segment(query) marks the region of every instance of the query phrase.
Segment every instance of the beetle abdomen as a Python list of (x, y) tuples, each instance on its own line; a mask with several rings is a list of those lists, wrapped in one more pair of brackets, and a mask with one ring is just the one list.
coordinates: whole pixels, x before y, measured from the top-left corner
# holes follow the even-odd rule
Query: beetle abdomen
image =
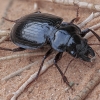
[(24, 48), (31, 49), (39, 48), (40, 47), (46, 43), (46, 39), (45, 32), (48, 32), (49, 30), (49, 28), (48, 28), (41, 27), (45, 25), (42, 23), (38, 23), (32, 22), (34, 23), (29, 23), (25, 25), (22, 29), (23, 30), (18, 31), (20, 30), (18, 30), (20, 26), (18, 28), (15, 33), (11, 32), (14, 34), (11, 34), (11, 38), (14, 43), (19, 46)]
[(32, 13), (17, 20), (16, 23), (13, 28), (11, 32), (11, 39), (14, 43), (20, 47), (28, 49), (35, 49), (40, 47), (46, 43), (47, 36), (53, 32), (56, 28), (56, 27), (59, 23), (60, 25), (62, 21), (62, 18), (49, 14), (43, 13)]

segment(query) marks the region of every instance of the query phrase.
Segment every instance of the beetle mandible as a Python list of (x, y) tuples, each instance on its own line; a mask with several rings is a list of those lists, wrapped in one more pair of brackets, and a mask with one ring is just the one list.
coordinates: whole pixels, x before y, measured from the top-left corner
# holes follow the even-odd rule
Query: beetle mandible
[(66, 77), (61, 70), (58, 65), (57, 62), (61, 59), (63, 52), (68, 52), (71, 56), (82, 59), (83, 60), (89, 62), (93, 61), (92, 60), (95, 56), (94, 50), (88, 45), (87, 40), (83, 38), (86, 34), (90, 31), (94, 34), (99, 41), (100, 41), (100, 37), (92, 30), (88, 28), (82, 31), (81, 30), (78, 26), (74, 24), (75, 18), (72, 21), (68, 22), (62, 22), (63, 20), (62, 18), (51, 14), (43, 13), (39, 12), (35, 12), (35, 13), (30, 14), (23, 17), (15, 21), (14, 20), (15, 24), (13, 27), (10, 35), (11, 37), (12, 42), (18, 46), (19, 46), (19, 48), (11, 49), (11, 51), (21, 51), (27, 49), (37, 49), (42, 47), (47, 44), (51, 46), (50, 50), (48, 50), (44, 56), (37, 75), (37, 78), (40, 73), (41, 69), (46, 58), (52, 53), (53, 49), (57, 51), (58, 52), (54, 59), (54, 65), (56, 66), (62, 77), (64, 82), (69, 85), (69, 84)]

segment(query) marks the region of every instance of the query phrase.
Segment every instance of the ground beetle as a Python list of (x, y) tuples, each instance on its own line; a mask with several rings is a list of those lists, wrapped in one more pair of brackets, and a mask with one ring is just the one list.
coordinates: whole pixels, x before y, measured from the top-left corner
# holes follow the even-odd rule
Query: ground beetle
[(82, 31), (80, 29), (77, 25), (73, 24), (76, 19), (76, 18), (69, 22), (63, 22), (62, 23), (63, 19), (57, 16), (50, 14), (38, 12), (37, 12), (30, 14), (20, 18), (21, 19), (16, 20), (12, 30), (10, 35), (11, 37), (12, 42), (18, 46), (20, 47), (12, 50), (10, 49), (8, 50), (15, 51), (21, 51), (27, 49), (36, 49), (42, 47), (47, 44), (51, 46), (50, 50), (45, 54), (39, 69), (37, 76), (39, 75), (45, 59), (52, 53), (53, 49), (59, 52), (58, 53), (55, 57), (54, 60), (54, 65), (56, 66), (60, 73), (62, 77), (64, 82), (69, 85), (69, 84), (66, 77), (61, 70), (57, 64), (58, 60), (60, 60), (62, 56), (63, 52), (67, 52), (74, 57), (79, 58), (80, 58), (85, 61), (90, 62), (92, 61), (93, 57), (95, 57), (95, 54), (93, 49), (87, 44), (87, 40), (83, 38), (86, 34), (90, 31), (94, 34), (99, 41), (100, 41), (100, 38), (93, 30), (89, 29), (88, 28)]

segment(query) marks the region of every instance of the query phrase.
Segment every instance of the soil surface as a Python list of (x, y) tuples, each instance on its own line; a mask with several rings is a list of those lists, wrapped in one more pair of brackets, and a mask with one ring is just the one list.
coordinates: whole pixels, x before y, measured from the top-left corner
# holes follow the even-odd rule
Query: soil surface
[[(79, 59), (75, 59), (70, 65), (66, 73), (67, 78), (70, 83), (74, 83), (74, 87), (73, 85), (74, 90), (72, 91), (71, 89), (67, 90), (68, 86), (62, 81), (61, 76), (55, 66), (50, 67), (46, 72), (39, 77), (37, 81), (33, 82), (18, 98), (17, 100), (71, 100), (68, 98), (73, 98), (82, 89), (92, 76), (95, 71), (95, 70), (100, 69), (100, 59), (97, 55), (94, 63), (88, 63), (83, 61)], [(25, 57), (17, 58), (12, 60), (8, 60), (0, 61), (0, 79), (1, 79), (17, 70), (22, 68), (31, 63), (39, 60), (39, 64), (36, 66), (31, 67), (31, 69), (26, 70), (19, 75), (9, 79), (8, 81), (0, 81), (0, 100), (10, 100), (10, 99), (15, 91), (30, 77), (30, 75), (37, 71), (38, 71), (40, 63), (39, 59), (41, 61), (43, 56), (34, 56), (32, 57)], [(6, 10), (7, 15), (4, 17), (14, 20), (18, 19), (23, 16), (27, 14), (32, 13), (36, 11), (34, 4), (34, 0), (13, 0), (12, 4), (8, 7), (8, 9), (7, 6), (10, 0), (0, 0), (0, 20), (4, 15), (6, 7), (7, 11)], [(65, 6), (60, 4), (56, 4), (40, 0), (42, 2), (38, 2), (39, 10), (44, 13), (50, 13), (61, 17), (65, 20), (63, 21), (69, 22), (74, 18), (76, 17), (76, 13), (77, 7), (75, 6)], [(72, 58), (72, 56), (67, 53), (66, 53), (64, 57), (58, 62), (58, 64), (62, 70), (63, 71), (64, 71)], [(100, 100), (100, 83), (88, 96), (85, 100)], [(79, 11), (80, 20), (75, 24), (77, 24), (81, 22), (87, 18), (93, 11), (88, 9), (84, 9), (80, 8)], [(0, 47), (12, 48), (17, 48), (17, 46), (10, 41), (3, 41), (5, 42), (1, 43)], [(11, 29), (14, 23), (6, 21), (4, 21), (0, 27), (5, 30), (9, 29), (10, 28)], [(19, 54), (20, 52), (1, 51), (0, 53), (0, 57), (2, 57), (10, 55)], [(100, 17), (96, 18), (87, 24), (84, 28), (90, 27), (91, 26), (99, 22), (100, 22)], [(90, 46), (100, 55), (100, 46), (94, 45)], [(97, 39), (94, 36), (87, 41), (90, 43), (99, 43)], [(27, 52), (42, 52), (43, 50), (47, 51), (48, 49), (43, 48), (43, 49), (33, 51), (31, 50), (22, 51), (22, 53)], [(82, 0), (84, 1), (96, 4), (100, 4), (100, 0)], [(46, 61), (54, 57), (57, 52), (56, 53), (50, 56)], [(94, 32), (98, 33), (100, 36), (100, 27), (99, 29)]]

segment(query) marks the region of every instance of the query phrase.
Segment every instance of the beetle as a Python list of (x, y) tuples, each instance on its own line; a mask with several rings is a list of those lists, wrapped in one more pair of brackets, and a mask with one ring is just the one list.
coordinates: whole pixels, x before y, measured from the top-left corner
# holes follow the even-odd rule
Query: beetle
[(78, 26), (74, 24), (74, 20), (75, 22), (76, 18), (73, 19), (69, 22), (63, 22), (63, 20), (62, 18), (51, 14), (38, 12), (36, 12), (22, 17), (19, 19), (13, 22), (15, 22), (15, 23), (11, 31), (10, 35), (12, 42), (18, 46), (19, 48), (12, 49), (8, 49), (15, 52), (17, 51), (21, 51), (27, 49), (32, 49), (32, 50), (40, 48), (44, 46), (45, 45), (50, 45), (51, 48), (48, 50), (44, 56), (38, 72), (37, 77), (39, 76), (41, 69), (46, 58), (51, 54), (53, 50), (56, 50), (58, 52), (54, 59), (54, 65), (56, 66), (62, 77), (64, 82), (69, 85), (69, 84), (66, 77), (59, 67), (57, 63), (61, 58), (63, 53), (63, 52), (67, 52), (72, 56), (76, 58), (79, 58), (85, 61), (90, 62), (92, 61), (95, 56), (94, 50), (88, 45), (87, 40), (83, 38), (86, 34), (90, 31), (94, 34), (99, 41), (100, 41), (100, 37), (92, 30), (88, 28), (82, 31), (81, 30)]

